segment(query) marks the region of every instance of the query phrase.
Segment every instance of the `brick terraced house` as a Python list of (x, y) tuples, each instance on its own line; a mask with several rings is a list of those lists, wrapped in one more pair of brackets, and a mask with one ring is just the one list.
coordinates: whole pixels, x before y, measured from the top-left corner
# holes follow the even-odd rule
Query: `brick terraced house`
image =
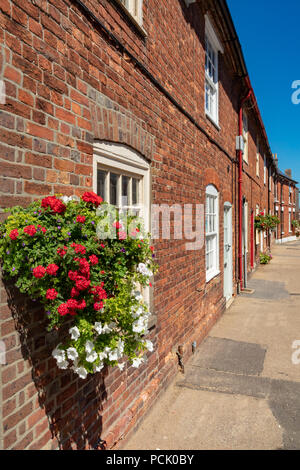
[[(82, 380), (69, 371), (58, 370), (50, 354), (59, 341), (55, 332), (45, 333), (47, 322), (42, 308), (20, 295), (11, 285), (3, 284), (0, 293), (0, 317), (1, 337), (6, 349), (6, 361), (0, 368), (0, 449), (65, 449), (114, 448), (137, 427), (153, 403), (173, 379), (178, 369), (178, 353), (183, 363), (192, 355), (192, 342), (199, 344), (232, 300), (247, 283), (247, 278), (258, 262), (260, 252), (268, 250), (275, 238), (255, 231), (254, 218), (259, 212), (293, 214), (295, 183), (290, 176), (280, 173), (271, 151), (235, 29), (225, 0), (0, 0), (0, 78), (5, 86), (6, 98), (0, 109), (0, 204), (2, 208), (23, 205), (49, 194), (80, 195), (85, 191), (94, 190), (112, 204), (122, 204), (122, 183), (130, 179), (128, 196), (132, 204), (151, 210), (151, 204), (172, 206), (188, 204), (205, 206), (204, 245), (187, 251), (186, 240), (157, 238), (154, 242), (159, 271), (154, 280), (150, 303), (152, 313), (149, 336), (155, 345), (154, 351), (147, 353), (148, 361), (137, 370), (128, 365), (123, 372), (113, 369)], [(284, 217), (279, 239), (289, 237), (289, 227)]]
[(275, 207), (274, 208), (275, 214), (280, 218), (280, 224), (276, 232), (276, 242), (281, 243), (296, 240), (295, 232), (295, 228), (292, 223), (294, 220), (298, 220), (298, 194), (297, 181), (292, 179), (292, 172), (290, 168), (284, 171), (286, 172), (277, 171), (275, 187), (274, 202)]

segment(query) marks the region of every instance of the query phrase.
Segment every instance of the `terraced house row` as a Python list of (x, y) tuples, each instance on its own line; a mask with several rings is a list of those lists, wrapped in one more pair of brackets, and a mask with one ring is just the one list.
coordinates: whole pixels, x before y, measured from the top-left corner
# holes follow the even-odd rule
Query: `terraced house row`
[[(153, 241), (159, 269), (149, 296), (151, 317), (149, 338), (155, 343), (154, 351), (147, 353), (148, 361), (137, 370), (127, 365), (123, 371), (107, 369), (84, 381), (68, 371), (58, 370), (50, 352), (57, 344), (55, 333), (45, 333), (47, 321), (41, 308), (4, 283), (0, 292), (0, 315), (1, 337), (6, 349), (6, 361), (0, 367), (0, 449), (80, 449), (117, 447), (139, 424), (150, 407), (172, 380), (178, 370), (178, 356), (183, 365), (191, 355), (194, 341), (198, 345), (232, 300), (247, 284), (247, 278), (259, 261), (260, 253), (268, 250), (275, 241), (286, 241), (294, 236), (292, 222), (298, 212), (296, 183), (289, 172), (282, 173), (271, 150), (233, 22), (225, 0), (0, 0), (0, 78), (5, 88), (5, 98), (0, 110), (0, 204), (2, 208), (27, 204), (33, 200), (51, 194), (77, 195), (93, 190), (113, 205), (122, 206), (124, 199), (138, 211), (150, 214), (144, 222), (149, 228), (152, 204), (170, 207), (188, 205), (205, 207), (204, 243), (195, 249), (187, 249), (185, 239), (159, 237)], [(255, 230), (254, 218), (261, 211), (279, 215), (281, 223), (276, 232), (269, 234)]]

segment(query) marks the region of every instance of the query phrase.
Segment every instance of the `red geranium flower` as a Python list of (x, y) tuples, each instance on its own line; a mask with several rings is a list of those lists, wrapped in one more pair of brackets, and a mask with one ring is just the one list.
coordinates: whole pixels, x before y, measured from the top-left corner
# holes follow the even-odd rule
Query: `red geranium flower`
[(119, 231), (118, 236), (119, 240), (123, 240), (126, 239), (127, 236), (126, 232), (123, 231)]
[(95, 299), (100, 300), (105, 299), (107, 298), (107, 294), (103, 287), (104, 284), (102, 282), (101, 286), (95, 286), (92, 291), (95, 297)]
[(103, 302), (101, 301), (102, 302), (98, 302), (94, 303), (94, 309), (97, 311), (101, 310), (103, 307)]
[(86, 253), (86, 249), (83, 245), (74, 243), (71, 244), (72, 249), (73, 247), (74, 249), (77, 254), (82, 253), (80, 254), (84, 254)]
[(88, 280), (81, 276), (78, 276), (76, 282), (76, 287), (79, 291), (87, 289), (90, 285), (90, 280)]
[(43, 208), (45, 208), (50, 207), (53, 212), (61, 214), (65, 212), (66, 208), (66, 206), (58, 199), (54, 196), (50, 196), (43, 199), (41, 204)]
[(69, 298), (67, 302), (66, 303), (67, 307), (70, 309), (74, 309), (78, 308), (78, 304), (77, 300), (76, 300), (72, 298), (70, 300)]
[(58, 248), (57, 250), (57, 254), (62, 257), (64, 257), (66, 255), (67, 251), (67, 247), (65, 246), (62, 248)]
[(86, 217), (84, 216), (79, 215), (76, 217), (76, 221), (79, 223), (85, 223)]
[(98, 260), (99, 261), (97, 256), (96, 255), (93, 255), (89, 256), (90, 261), (92, 265), (94, 265), (98, 264)]
[(82, 200), (86, 202), (89, 202), (97, 206), (98, 207), (101, 203), (103, 200), (102, 198), (93, 192), (85, 192), (82, 197)]
[(60, 316), (64, 316), (68, 314), (69, 313), (69, 309), (67, 305), (68, 304), (61, 304), (58, 308), (58, 312)]
[(11, 239), (12, 240), (16, 240), (19, 235), (18, 231), (19, 230), (15, 229), (11, 231), (9, 235), (9, 236)]
[(77, 280), (78, 275), (78, 271), (71, 271), (71, 269), (68, 273), (68, 276), (70, 280), (75, 281)]
[(34, 236), (37, 230), (36, 229), (34, 225), (29, 225), (24, 228), (24, 233), (25, 233), (32, 237), (33, 236)]
[(46, 293), (46, 298), (50, 300), (55, 300), (58, 294), (58, 292), (54, 289), (48, 289)]
[(90, 267), (88, 261), (85, 259), (80, 259), (79, 261), (80, 267), (79, 269), (80, 273), (87, 277), (89, 277), (90, 271)]
[(113, 225), (113, 227), (117, 228), (118, 229), (124, 228), (123, 227), (122, 223), (118, 222), (114, 222)]
[(43, 266), (39, 265), (41, 266), (38, 266), (33, 269), (33, 273), (34, 277), (39, 278), (43, 278), (46, 272), (46, 270)]
[(78, 308), (80, 310), (84, 309), (86, 307), (86, 303), (84, 299), (83, 299), (79, 302), (78, 303), (77, 309)]
[(48, 231), (47, 230), (46, 228), (41, 226), (42, 225), (37, 225), (37, 228), (43, 232), (44, 234)]
[(71, 297), (74, 298), (72, 297), (77, 297), (80, 293), (79, 289), (78, 291), (74, 286), (71, 291)]
[(57, 272), (59, 268), (58, 266), (54, 264), (50, 264), (46, 269), (47, 274), (51, 275), (56, 276)]

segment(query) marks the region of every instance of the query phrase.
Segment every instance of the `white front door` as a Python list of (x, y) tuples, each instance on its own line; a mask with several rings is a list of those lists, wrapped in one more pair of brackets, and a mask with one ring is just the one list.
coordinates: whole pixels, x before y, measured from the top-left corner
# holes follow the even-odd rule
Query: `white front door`
[(225, 203), (224, 208), (224, 297), (226, 298), (226, 302), (232, 298), (233, 290), (233, 277), (232, 254), (232, 207), (229, 203)]

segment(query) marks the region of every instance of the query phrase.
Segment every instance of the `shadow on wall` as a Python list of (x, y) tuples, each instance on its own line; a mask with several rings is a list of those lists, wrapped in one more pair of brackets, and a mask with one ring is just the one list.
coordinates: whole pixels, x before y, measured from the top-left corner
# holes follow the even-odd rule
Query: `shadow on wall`
[[(15, 322), (15, 326), (20, 338), (22, 356), (26, 364), (24, 373), (31, 372), (33, 383), (37, 391), (39, 407), (45, 411), (45, 417), (40, 419), (48, 420), (48, 424), (53, 440), (52, 447), (64, 450), (71, 449), (105, 449), (105, 441), (101, 441), (103, 402), (107, 397), (104, 379), (109, 375), (107, 369), (85, 380), (81, 380), (72, 371), (60, 370), (56, 367), (56, 362), (51, 355), (54, 348), (61, 342), (68, 332), (69, 324), (58, 331), (47, 332), (47, 320), (43, 308), (40, 304), (29, 299), (21, 294), (16, 287), (6, 282), (4, 283), (8, 297), (8, 304)], [(31, 401), (35, 403), (36, 394), (26, 394), (27, 404)], [(41, 437), (35, 435), (34, 442), (30, 442), (29, 448)], [(28, 428), (27, 433), (33, 430)], [(41, 424), (40, 420), (37, 425)]]

